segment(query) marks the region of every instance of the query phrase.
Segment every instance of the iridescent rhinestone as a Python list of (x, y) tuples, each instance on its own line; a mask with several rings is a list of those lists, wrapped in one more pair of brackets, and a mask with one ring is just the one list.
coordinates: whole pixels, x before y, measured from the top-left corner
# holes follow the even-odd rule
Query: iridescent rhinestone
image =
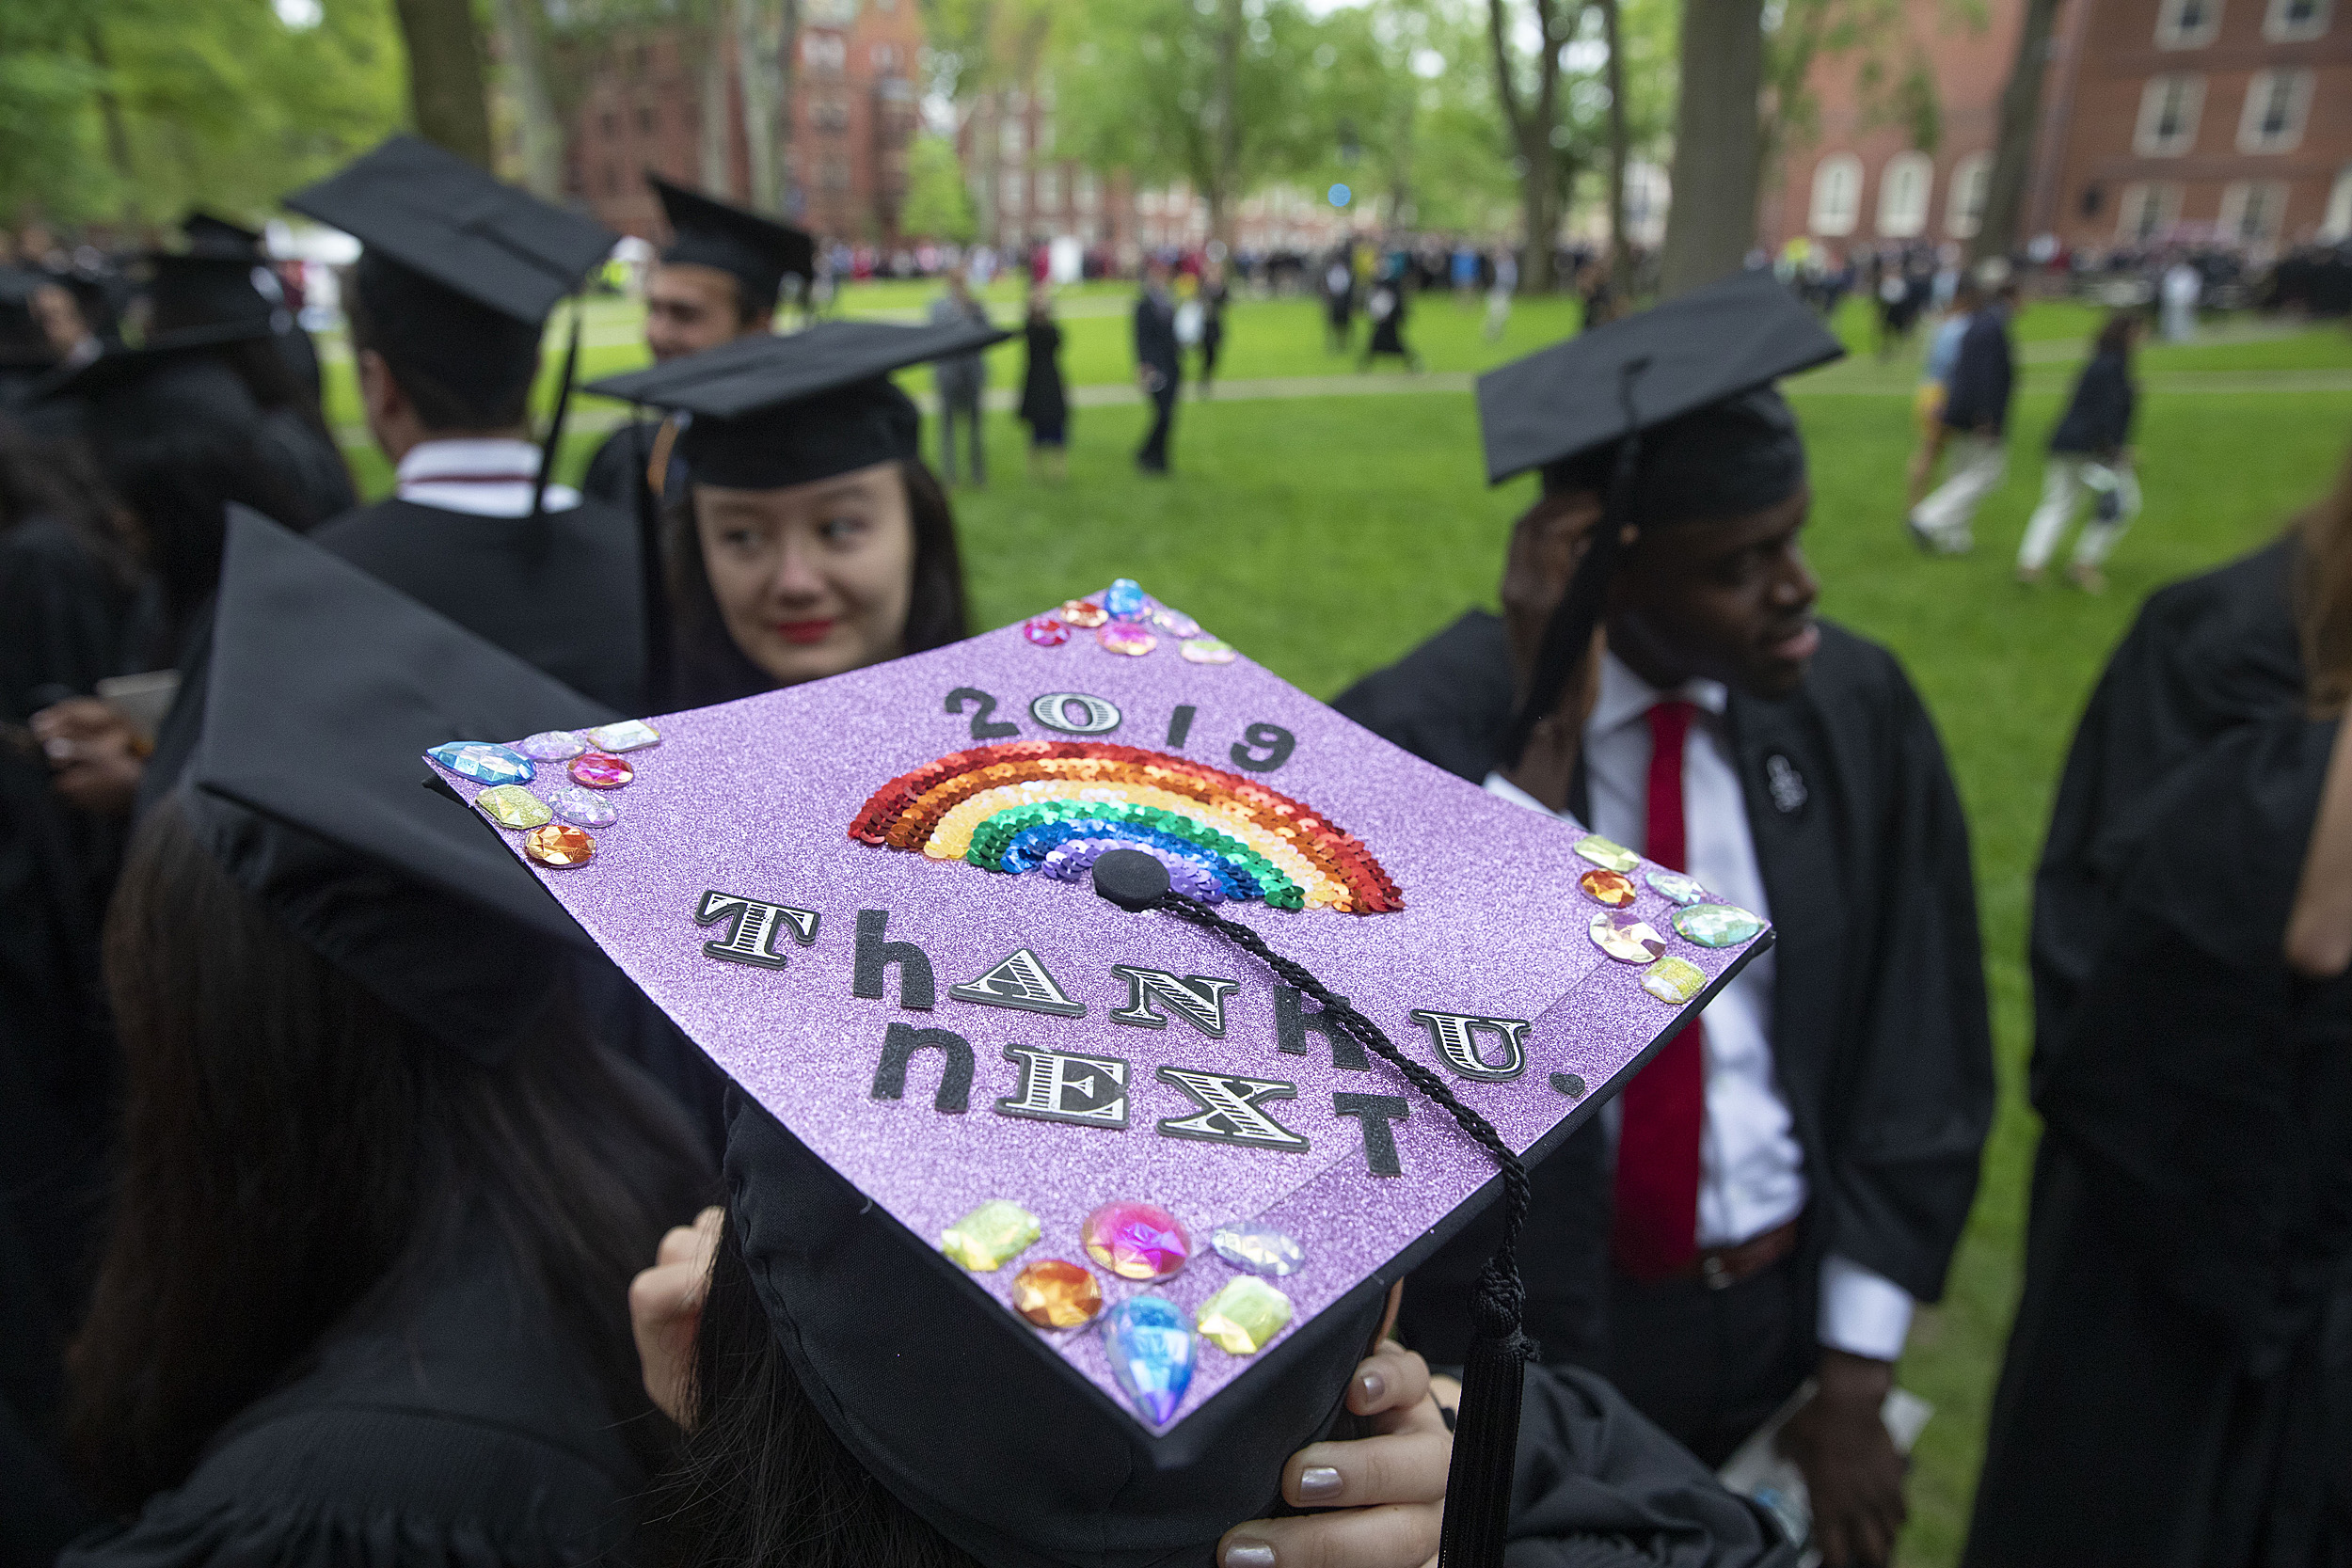
[(1295, 1239), (1267, 1224), (1253, 1221), (1232, 1223), (1218, 1227), (1211, 1236), (1211, 1247), (1226, 1262), (1249, 1274), (1285, 1278), (1303, 1267), (1303, 1249)]
[(551, 792), (547, 802), (558, 818), (586, 828), (610, 828), (617, 819), (617, 808), (609, 797), (596, 791), (573, 785), (564, 785)]
[(1589, 927), (1590, 940), (1609, 958), (1624, 962), (1647, 964), (1662, 956), (1666, 945), (1663, 938), (1639, 917), (1629, 913), (1603, 912), (1593, 915)]
[(993, 1272), (1038, 1241), (1042, 1231), (1037, 1216), (1009, 1200), (985, 1201), (942, 1232), (941, 1250), (950, 1259), (973, 1272)]
[(1175, 1276), (1187, 1263), (1193, 1246), (1184, 1227), (1167, 1210), (1142, 1201), (1123, 1200), (1103, 1205), (1087, 1217), (1081, 1234), (1087, 1253), (1099, 1265), (1126, 1279), (1158, 1280)]
[(534, 764), (520, 752), (503, 745), (479, 742), (453, 742), (431, 748), (427, 755), (446, 768), (467, 778), (488, 784), (524, 784), (535, 777)]
[(601, 751), (609, 752), (624, 752), (658, 745), (661, 736), (651, 725), (640, 720), (626, 720), (586, 730), (583, 734), (590, 744)]
[(550, 820), (550, 808), (529, 790), (518, 784), (503, 784), (484, 789), (473, 799), (475, 807), (500, 827), (514, 830), (526, 830), (537, 827)]
[(595, 837), (580, 828), (561, 823), (549, 823), (532, 830), (524, 839), (525, 851), (533, 860), (551, 867), (564, 868), (584, 864), (595, 856), (596, 847)]
[(516, 743), (515, 749), (536, 762), (559, 762), (578, 755), (587, 748), (577, 735), (568, 731), (554, 730), (536, 733)]
[(1578, 855), (1605, 869), (1629, 874), (1638, 868), (1641, 857), (1622, 846), (1597, 835), (1588, 835), (1572, 847)]
[(1158, 638), (1142, 624), (1117, 619), (1103, 626), (1096, 632), (1097, 640), (1104, 648), (1113, 653), (1130, 656), (1142, 656), (1150, 653), (1157, 644)]
[(1233, 1355), (1249, 1355), (1261, 1351), (1288, 1324), (1293, 1315), (1293, 1304), (1282, 1291), (1260, 1278), (1245, 1275), (1232, 1279), (1200, 1307), (1198, 1322), (1199, 1332)]
[(1197, 1358), (1197, 1344), (1183, 1308), (1163, 1297), (1143, 1294), (1120, 1303), (1104, 1318), (1101, 1333), (1114, 1379), (1141, 1414), (1154, 1425), (1165, 1425), (1172, 1419), (1191, 1381)]
[(1231, 663), (1236, 657), (1237, 650), (1222, 641), (1215, 638), (1200, 638), (1182, 642), (1180, 648), (1181, 655), (1185, 660), (1199, 664), (1216, 665)]
[(1132, 579), (1122, 578), (1115, 580), (1100, 600), (1103, 608), (1112, 618), (1126, 620), (1140, 618), (1147, 610), (1147, 600), (1138, 583)]
[(1092, 628), (1102, 626), (1110, 617), (1101, 605), (1089, 600), (1073, 599), (1065, 602), (1058, 613), (1063, 620), (1072, 626), (1082, 628)]
[(592, 751), (571, 761), (568, 770), (576, 784), (594, 789), (612, 789), (624, 786), (632, 782), (634, 775), (632, 767), (620, 756)]
[(1084, 1267), (1060, 1259), (1046, 1259), (1025, 1266), (1013, 1279), (1013, 1300), (1016, 1310), (1037, 1327), (1056, 1329), (1076, 1327), (1090, 1322), (1103, 1310), (1104, 1298), (1099, 1280)]
[(1158, 607), (1152, 613), (1151, 620), (1162, 629), (1180, 639), (1195, 638), (1200, 635), (1200, 627), (1197, 621), (1180, 611), (1165, 607)]
[(1646, 873), (1645, 879), (1651, 888), (1676, 904), (1687, 906), (1703, 902), (1707, 896), (1706, 891), (1697, 880), (1682, 873), (1655, 867)]
[(1637, 899), (1638, 890), (1631, 879), (1622, 872), (1605, 869), (1596, 869), (1582, 874), (1579, 879), (1580, 888), (1595, 901), (1612, 909), (1629, 908)]
[(1068, 641), (1072, 634), (1071, 624), (1053, 616), (1038, 616), (1026, 621), (1022, 627), (1025, 638), (1033, 644), (1046, 647), (1058, 646)]
[(1746, 942), (1761, 933), (1765, 923), (1750, 911), (1733, 906), (1719, 904), (1703, 904), (1677, 911), (1672, 918), (1676, 929), (1690, 942), (1711, 948), (1731, 947)]
[(1653, 963), (1643, 974), (1641, 986), (1645, 992), (1664, 1003), (1678, 1006), (1689, 1002), (1697, 996), (1705, 987), (1706, 977), (1703, 972), (1687, 960), (1677, 957), (1665, 957)]

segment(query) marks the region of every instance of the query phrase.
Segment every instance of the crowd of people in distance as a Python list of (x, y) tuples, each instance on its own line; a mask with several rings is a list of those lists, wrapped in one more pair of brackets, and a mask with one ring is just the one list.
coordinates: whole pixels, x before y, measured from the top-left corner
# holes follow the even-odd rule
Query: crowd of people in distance
[[(814, 911), (715, 889), (678, 918), (686, 976), (623, 968), (476, 816), (422, 787), (427, 747), (494, 736), (565, 761), (660, 744), (633, 717), (909, 677), (973, 633), (957, 493), (985, 481), (980, 354), (1018, 330), (1033, 473), (1061, 476), (1072, 417), (1050, 289), (1032, 274), (1019, 323), (992, 321), (967, 266), (916, 324), (819, 321), (779, 332), (778, 304), (827, 264), (815, 238), (660, 180), (670, 238), (644, 279), (648, 367), (580, 388), (632, 408), (573, 488), (546, 459), (562, 438), (532, 427), (541, 345), (616, 236), (403, 135), (284, 202), (361, 246), (342, 283), (353, 374), (389, 493), (363, 502), (322, 418), (316, 353), (252, 229), (198, 214), (129, 268), (0, 267), (0, 1565), (24, 1568), (1851, 1568), (1890, 1561), (1908, 1515), (1898, 1381), (1920, 1309), (1943, 1296), (1995, 1113), (1994, 1058), (1967, 817), (1932, 715), (1893, 652), (1819, 612), (1808, 447), (1779, 385), (1845, 352), (1802, 264), (1633, 309), (1599, 257), (1568, 258), (1594, 327), (1490, 372), (1479, 431), (1523, 508), (1493, 553), (1498, 610), (1470, 609), (1330, 705), (1391, 745), (1361, 784), (1416, 801), (1434, 792), (1559, 843), (1596, 908), (1640, 895), (1771, 924), (1738, 969), (1620, 1082), (1549, 1075), (1572, 1132), (1527, 1166), (1457, 1096), (1503, 1069), (1372, 1076), (1345, 989), (1277, 965), (1280, 1050), (1345, 1065), (1414, 1134), (1470, 1128), (1459, 1229), (1406, 1272), (1403, 1254), (1351, 1266), (1354, 1286), (1186, 1418), (1197, 1439), (1150, 1432), (734, 1084), (673, 1016), (680, 992), (809, 972)], [(2112, 655), (2074, 738), (2033, 889), (2030, 1095), (2042, 1120), (2025, 1258), (1964, 1560), (1970, 1568), (2250, 1568), (2352, 1558), (2352, 469), (2256, 554), (2162, 590)], [(1924, 548), (1963, 549), (2005, 458), (2014, 273), (1926, 274), (1933, 322), (1908, 526)], [(2104, 325), (2056, 435), (2020, 574), (2039, 577), (2087, 495), (2074, 580), (2095, 585), (2134, 507), (2132, 356), (2142, 317)], [(1444, 293), (1507, 319), (1518, 260), (1470, 245), (1367, 245), (1301, 260), (1335, 354), (1415, 363), (1407, 327)], [(1166, 473), (1181, 382), (1216, 375), (1231, 293), (1264, 277), (1267, 258), (1149, 258), (1130, 318), (1138, 389), (1154, 406), (1136, 458)], [(903, 911), (824, 917), (906, 1055), (972, 1043), (934, 1026), (931, 966)], [(1293, 1084), (1235, 1078), (1180, 1157), (1230, 1143), (1241, 1114)], [(796, 734), (760, 769), (840, 768), (858, 736)], [(934, 448), (893, 373), (930, 366)], [(1449, 847), (1467, 909), (1491, 846)], [(1479, 934), (1496, 966), (1525, 961), (1525, 931)], [(1010, 1119), (933, 1102), (961, 1135)]]

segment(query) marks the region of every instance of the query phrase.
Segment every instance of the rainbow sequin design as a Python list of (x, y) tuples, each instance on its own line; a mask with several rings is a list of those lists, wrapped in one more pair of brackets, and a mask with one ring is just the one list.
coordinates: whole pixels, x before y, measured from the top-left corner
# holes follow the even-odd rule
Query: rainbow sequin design
[(1059, 880), (1082, 881), (1098, 855), (1112, 848), (1142, 849), (1168, 864), (1175, 890), (1207, 903), (1254, 900), (1286, 910), (1325, 909), (1364, 915), (1401, 910), (1401, 891), (1362, 843), (1307, 806), (1240, 775), (1168, 753), (1104, 741), (1016, 741), (955, 752), (884, 784), (869, 798), (848, 831), (851, 839), (1007, 874), (1041, 873)]

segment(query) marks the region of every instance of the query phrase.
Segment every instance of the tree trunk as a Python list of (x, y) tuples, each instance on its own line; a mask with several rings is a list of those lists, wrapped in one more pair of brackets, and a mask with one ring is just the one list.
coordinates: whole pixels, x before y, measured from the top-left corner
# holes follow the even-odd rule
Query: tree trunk
[(485, 92), (483, 50), (469, 0), (394, 0), (408, 59), (408, 84), (411, 116), (416, 133), (487, 170), (492, 165), (492, 139)]
[(2040, 128), (2042, 88), (2058, 0), (2027, 0), (2011, 70), (2000, 100), (1995, 148), (1982, 219), (1970, 245), (1969, 259), (1973, 262), (1995, 257), (2007, 258), (2016, 248), (2018, 222)]
[(85, 16), (85, 41), (90, 60), (100, 72), (97, 92), (107, 145), (109, 162), (117, 177), (122, 181), (129, 212), (135, 218), (140, 215), (133, 156), (119, 95), (116, 89), (111, 62), (98, 16), (90, 14)]
[(1626, 179), (1629, 149), (1618, 0), (1598, 0), (1603, 21), (1607, 52), (1606, 83), (1609, 98), (1608, 192), (1611, 243), (1609, 272), (1612, 294), (1621, 310), (1631, 307), (1632, 271), (1630, 242), (1627, 234)]
[(509, 75), (519, 121), (524, 184), (532, 194), (549, 201), (560, 201), (564, 194), (564, 135), (548, 88), (533, 0), (496, 0), (495, 16), (503, 64)]
[(1556, 123), (1560, 52), (1565, 41), (1564, 29), (1554, 27), (1553, 0), (1534, 0), (1539, 40), (1534, 59), (1538, 83), (1534, 103), (1524, 103), (1513, 71), (1509, 43), (1510, 25), (1504, 0), (1489, 0), (1489, 36), (1499, 99), (1511, 137), (1519, 153), (1522, 208), (1527, 256), (1519, 277), (1522, 293), (1546, 293), (1555, 289), (1554, 254), (1561, 213), (1559, 166), (1550, 136)]
[(698, 162), (701, 188), (707, 194), (725, 200), (733, 196), (729, 131), (732, 123), (730, 85), (723, 46), (727, 19), (727, 0), (708, 0), (703, 33)]
[(779, 20), (765, 0), (737, 0), (734, 18), (737, 71), (741, 105), (742, 125), (748, 150), (748, 204), (756, 211), (778, 212), (780, 183), (777, 154), (777, 120), (774, 92)]
[(1211, 235), (1231, 252), (1233, 239), (1232, 231), (1232, 198), (1239, 182), (1241, 126), (1237, 110), (1239, 68), (1244, 26), (1242, 0), (1218, 0), (1215, 103), (1215, 151), (1212, 164), (1213, 178), (1204, 190), (1209, 209)]
[[(1556, 180), (1548, 169), (1542, 179), (1530, 178), (1522, 182), (1522, 212), (1527, 239), (1527, 257), (1520, 273), (1520, 292), (1534, 293), (1550, 293), (1561, 284), (1554, 271), (1557, 230), (1561, 215)], [(1547, 141), (1545, 152), (1550, 151)]]
[(1762, 79), (1761, 0), (1683, 0), (1680, 73), (1670, 209), (1661, 264), (1661, 296), (1670, 299), (1738, 271), (1755, 244), (1759, 179), (1759, 100)]

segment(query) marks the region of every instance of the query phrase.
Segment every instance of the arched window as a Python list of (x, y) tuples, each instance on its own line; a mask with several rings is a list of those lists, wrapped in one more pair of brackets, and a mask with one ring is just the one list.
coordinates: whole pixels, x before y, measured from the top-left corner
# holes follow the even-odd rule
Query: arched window
[(1980, 230), (1989, 194), (1992, 154), (1980, 150), (1962, 158), (1954, 166), (1948, 189), (1946, 230), (1952, 238), (1971, 238)]
[(1881, 236), (1890, 238), (1915, 238), (1926, 230), (1933, 171), (1932, 159), (1921, 152), (1906, 151), (1890, 158), (1882, 172), (1878, 208), (1877, 230)]
[(1849, 153), (1835, 153), (1821, 159), (1815, 168), (1811, 197), (1809, 227), (1814, 233), (1826, 236), (1843, 236), (1852, 232), (1858, 221), (1861, 197), (1862, 168), (1859, 159)]

